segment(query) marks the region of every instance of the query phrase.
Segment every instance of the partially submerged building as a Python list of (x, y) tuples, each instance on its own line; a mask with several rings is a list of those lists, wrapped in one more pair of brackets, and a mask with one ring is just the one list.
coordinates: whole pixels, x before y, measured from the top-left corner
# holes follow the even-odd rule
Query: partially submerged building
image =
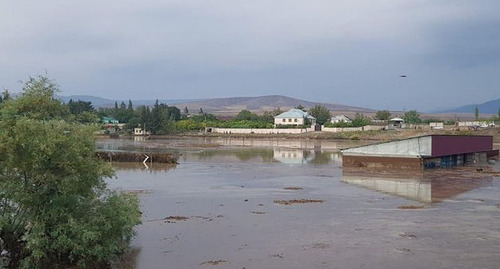
[(343, 156), (343, 167), (348, 169), (355, 167), (360, 167), (390, 169), (394, 169), (421, 170), (426, 168), (455, 166), (470, 163), (486, 162), (487, 158), (493, 157), (498, 155), (499, 151), (493, 149), (493, 136), (466, 136), (444, 135), (427, 135), (418, 137), (363, 146), (354, 147), (342, 150)]

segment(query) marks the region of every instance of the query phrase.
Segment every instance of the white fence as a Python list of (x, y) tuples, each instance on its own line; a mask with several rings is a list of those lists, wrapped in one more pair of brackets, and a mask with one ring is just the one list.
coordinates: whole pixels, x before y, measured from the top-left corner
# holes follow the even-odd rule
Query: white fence
[(284, 129), (276, 128), (277, 129), (272, 128), (268, 129), (252, 128), (218, 128), (210, 127), (206, 129), (206, 132), (218, 133), (229, 134), (297, 134), (310, 132), (314, 132), (314, 127), (308, 128), (299, 129), (293, 128), (282, 128)]
[(495, 125), (496, 124), (492, 121), (463, 121), (459, 122), (458, 121), (458, 126), (461, 127), (468, 127), (477, 126), (485, 128), (488, 127), (494, 127)]
[(387, 126), (369, 125), (361, 127), (343, 127), (345, 128), (339, 127), (324, 127), (323, 126), (322, 131), (327, 132), (350, 132), (361, 131), (380, 130), (387, 129)]

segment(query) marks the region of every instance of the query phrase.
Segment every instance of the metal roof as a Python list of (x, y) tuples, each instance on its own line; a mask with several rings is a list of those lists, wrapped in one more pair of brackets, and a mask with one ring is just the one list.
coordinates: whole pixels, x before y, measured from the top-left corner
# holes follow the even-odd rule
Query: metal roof
[(277, 118), (304, 118), (315, 119), (314, 117), (303, 111), (299, 109), (291, 109), (287, 111), (276, 116), (274, 117)]
[(388, 157), (402, 156), (407, 157), (436, 157), (470, 153), (479, 152), (488, 152), (493, 150), (493, 136), (471, 135), (442, 135), (432, 134), (378, 143), (347, 148), (342, 149), (341, 152), (345, 155), (383, 156)]
[(405, 121), (401, 118), (397, 117), (390, 119), (390, 121)]

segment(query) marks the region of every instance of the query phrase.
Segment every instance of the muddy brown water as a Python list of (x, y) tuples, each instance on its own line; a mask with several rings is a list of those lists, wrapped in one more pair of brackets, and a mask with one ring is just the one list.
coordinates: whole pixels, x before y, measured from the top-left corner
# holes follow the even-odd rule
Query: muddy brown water
[[(480, 174), (471, 169), (455, 169), (435, 171), (421, 175), (393, 176), (383, 173), (372, 175), (351, 173), (342, 176), (342, 165), (338, 149), (350, 145), (354, 142), (310, 141), (297, 141), (185, 138), (187, 139), (138, 141), (128, 140), (99, 140), (99, 147), (107, 150), (162, 151), (174, 151), (181, 155), (178, 165), (116, 164), (116, 178), (108, 181), (112, 189), (135, 192), (139, 195), (143, 214), (143, 223), (139, 226), (130, 251), (115, 268), (149, 269), (154, 268), (400, 268), (500, 268), (500, 178), (492, 174)], [(273, 202), (282, 200), (320, 200), (323, 202), (282, 204)], [(500, 170), (499, 162), (489, 167)]]

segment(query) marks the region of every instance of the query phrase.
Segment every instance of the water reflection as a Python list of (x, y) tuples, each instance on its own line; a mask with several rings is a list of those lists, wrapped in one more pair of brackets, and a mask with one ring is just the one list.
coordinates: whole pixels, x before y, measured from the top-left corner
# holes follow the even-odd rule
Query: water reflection
[(347, 183), (373, 190), (389, 194), (403, 197), (425, 203), (437, 203), (482, 186), (491, 184), (493, 177), (474, 173), (474, 170), (465, 168), (463, 169), (452, 169), (426, 170), (421, 172), (397, 171), (384, 171), (372, 172), (353, 169), (348, 170), (344, 170), (341, 181)]
[(225, 161), (252, 162), (275, 163), (281, 163), (291, 165), (314, 164), (329, 164), (335, 162), (341, 162), (340, 152), (316, 150), (291, 149), (289, 148), (238, 148), (236, 149), (221, 149), (203, 150), (195, 152), (186, 152), (181, 156), (180, 160), (185, 162), (194, 160), (201, 161), (217, 161), (221, 162)]
[(337, 151), (342, 148), (358, 145), (363, 142), (346, 140), (336, 141), (329, 141), (302, 139), (283, 139), (275, 138), (271, 139), (237, 138), (205, 137), (185, 137), (163, 138), (156, 138), (141, 137), (137, 138), (103, 139), (97, 140), (98, 149), (111, 150), (138, 151), (166, 151), (192, 149), (229, 148), (287, 148), (292, 149)]
[(278, 161), (282, 163), (291, 164), (301, 164), (308, 163), (313, 159), (315, 155), (310, 153), (310, 151), (303, 150), (291, 149), (275, 148), (273, 151), (273, 158)]
[(322, 150), (307, 150), (284, 148), (274, 148), (273, 151), (273, 158), (277, 161), (287, 164), (328, 164), (334, 162), (341, 162), (341, 156), (339, 152), (335, 152)]

